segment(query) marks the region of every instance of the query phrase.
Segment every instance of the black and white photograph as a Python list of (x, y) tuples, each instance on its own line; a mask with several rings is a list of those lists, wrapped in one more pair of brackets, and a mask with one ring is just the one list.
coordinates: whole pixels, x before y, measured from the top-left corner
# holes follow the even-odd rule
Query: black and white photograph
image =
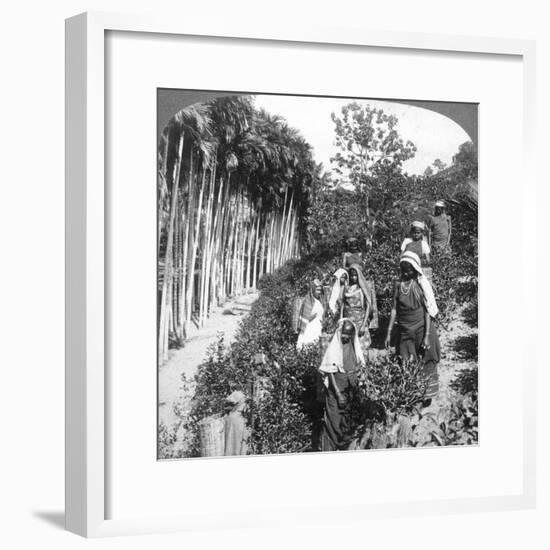
[(157, 460), (231, 456), (478, 445), (478, 104), (400, 99), (310, 96), (158, 88), (157, 93), (157, 396)]

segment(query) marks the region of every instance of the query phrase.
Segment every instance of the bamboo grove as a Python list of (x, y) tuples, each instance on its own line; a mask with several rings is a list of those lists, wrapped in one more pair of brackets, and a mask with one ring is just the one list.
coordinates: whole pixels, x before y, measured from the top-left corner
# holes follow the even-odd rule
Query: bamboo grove
[(185, 108), (172, 119), (161, 136), (158, 154), (158, 290), (159, 296), (158, 341), (159, 363), (167, 359), (169, 344), (182, 345), (192, 322), (201, 327), (213, 306), (222, 304), (229, 298), (253, 289), (262, 275), (273, 271), (290, 259), (300, 256), (311, 191), (321, 168), (314, 163), (310, 147), (296, 130), (288, 126), (285, 120), (256, 108), (250, 95), (222, 98)]

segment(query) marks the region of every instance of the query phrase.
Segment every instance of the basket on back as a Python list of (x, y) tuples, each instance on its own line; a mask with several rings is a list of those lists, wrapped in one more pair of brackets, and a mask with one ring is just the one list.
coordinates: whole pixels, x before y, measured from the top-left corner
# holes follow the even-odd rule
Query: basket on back
[(333, 335), (331, 334), (322, 333), (320, 337), (319, 338), (318, 344), (320, 352), (321, 359), (324, 355), (332, 338)]
[(302, 307), (304, 302), (304, 297), (297, 297), (293, 299), (291, 306), (291, 322), (292, 330), (296, 333), (300, 332), (301, 325), (300, 320)]
[(202, 419), (199, 423), (200, 449), (200, 456), (223, 456), (225, 448), (225, 420), (221, 415), (217, 414)]

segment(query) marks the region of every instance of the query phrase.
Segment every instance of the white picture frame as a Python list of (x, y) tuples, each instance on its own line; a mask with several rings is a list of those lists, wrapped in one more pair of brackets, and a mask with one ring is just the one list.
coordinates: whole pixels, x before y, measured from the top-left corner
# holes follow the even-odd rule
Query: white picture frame
[[(533, 167), (535, 121), (535, 43), (528, 41), (491, 38), (450, 36), (397, 32), (384, 32), (362, 29), (269, 27), (251, 29), (244, 24), (219, 28), (208, 22), (182, 23), (165, 18), (154, 18), (91, 12), (67, 19), (66, 27), (66, 529), (83, 536), (91, 537), (185, 530), (208, 526), (233, 526), (232, 521), (209, 520), (205, 510), (203, 521), (187, 521), (184, 517), (164, 518), (106, 519), (106, 509), (105, 427), (105, 244), (109, 237), (105, 229), (105, 32), (110, 31), (191, 35), (198, 37), (220, 36), (223, 40), (247, 39), (321, 43), (339, 46), (394, 48), (409, 50), (435, 50), (444, 55), (446, 51), (519, 56), (523, 65), (523, 136), (524, 176), (522, 190), (525, 203), (536, 193)], [(378, 504), (352, 510), (355, 517), (452, 512), (522, 509), (535, 506), (535, 351), (526, 349), (524, 366), (523, 433), (523, 490), (517, 495), (415, 502)], [(280, 513), (263, 514), (262, 522), (267, 525), (292, 520), (292, 515), (281, 508)], [(534, 273), (534, 263), (525, 268)]]

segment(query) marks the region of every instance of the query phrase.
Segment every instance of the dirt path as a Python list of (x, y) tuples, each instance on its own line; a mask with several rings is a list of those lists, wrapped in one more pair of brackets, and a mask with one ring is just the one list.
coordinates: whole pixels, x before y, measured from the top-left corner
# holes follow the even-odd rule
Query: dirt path
[(459, 341), (477, 337), (477, 328), (470, 327), (464, 320), (462, 314), (462, 309), (459, 309), (453, 317), (446, 330), (439, 330), (440, 341), (442, 357), (438, 368), (440, 383), (440, 389), (438, 400), (441, 407), (447, 407), (452, 400), (452, 396), (451, 382), (454, 380), (461, 370), (474, 367), (477, 363), (477, 356), (475, 359), (456, 349)]
[[(176, 409), (182, 410), (186, 409), (194, 391), (192, 380), (199, 366), (205, 358), (209, 346), (215, 342), (219, 332), (223, 333), (226, 342), (231, 342), (244, 315), (248, 313), (252, 305), (258, 297), (257, 291), (241, 296), (227, 303), (221, 308), (214, 310), (202, 328), (198, 329), (193, 325), (183, 348), (176, 350), (170, 350), (169, 359), (159, 368), (159, 425), (165, 427), (169, 433), (174, 433), (176, 439), (171, 446), (171, 451), (177, 454), (182, 447), (183, 434), (179, 428), (180, 419), (176, 413)], [(184, 385), (182, 374), (188, 382)]]
[[(436, 430), (442, 421), (448, 422), (451, 407), (457, 398), (457, 393), (453, 388), (452, 384), (462, 370), (477, 368), (477, 335), (478, 329), (468, 325), (463, 316), (464, 308), (459, 308), (453, 315), (447, 326), (439, 328), (439, 335), (441, 350), (441, 360), (438, 366), (439, 382), (439, 391), (431, 406), (423, 410), (424, 417), (416, 429), (415, 438), (420, 444), (434, 444), (431, 434)], [(475, 354), (473, 345), (475, 340)]]

